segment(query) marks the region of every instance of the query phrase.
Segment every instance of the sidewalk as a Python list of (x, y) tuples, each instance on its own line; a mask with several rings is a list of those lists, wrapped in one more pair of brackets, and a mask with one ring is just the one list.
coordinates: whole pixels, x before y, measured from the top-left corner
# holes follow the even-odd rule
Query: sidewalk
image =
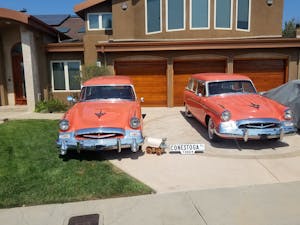
[[(71, 203), (36, 206), (0, 210), (0, 224), (11, 225), (67, 225), (69, 221), (70, 217), (91, 214), (100, 214), (100, 219), (99, 224), (110, 225), (216, 225), (292, 225), (300, 224), (300, 182), (293, 183), (242, 187), (236, 188), (208, 190), (151, 195), (133, 197)], [(90, 223), (80, 223), (80, 225), (86, 225)]]
[(64, 113), (43, 113), (25, 112), (0, 112), (0, 123), (8, 119), (8, 120), (17, 119), (50, 119), (57, 120), (62, 118), (63, 114)]

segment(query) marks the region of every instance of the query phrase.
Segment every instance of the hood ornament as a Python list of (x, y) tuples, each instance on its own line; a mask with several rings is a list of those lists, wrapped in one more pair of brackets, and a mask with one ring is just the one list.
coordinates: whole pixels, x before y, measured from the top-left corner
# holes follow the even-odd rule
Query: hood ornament
[(258, 109), (260, 108), (260, 105), (252, 103), (248, 106)]
[(103, 115), (107, 114), (104, 112), (103, 113), (101, 109), (99, 113), (95, 113), (95, 114), (98, 118), (99, 120)]

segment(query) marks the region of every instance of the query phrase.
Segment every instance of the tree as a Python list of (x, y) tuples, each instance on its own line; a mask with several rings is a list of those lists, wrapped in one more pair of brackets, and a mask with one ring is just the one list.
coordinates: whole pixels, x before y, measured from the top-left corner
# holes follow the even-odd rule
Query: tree
[(285, 22), (283, 31), (282, 32), (282, 36), (286, 38), (295, 38), (296, 36), (296, 23), (295, 18), (293, 18), (290, 20)]

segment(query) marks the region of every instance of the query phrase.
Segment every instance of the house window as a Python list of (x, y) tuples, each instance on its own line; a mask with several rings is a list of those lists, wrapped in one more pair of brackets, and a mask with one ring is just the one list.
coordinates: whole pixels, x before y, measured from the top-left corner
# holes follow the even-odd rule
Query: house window
[(185, 28), (185, 0), (167, 0), (167, 24), (167, 31), (182, 30), (186, 29)]
[(232, 27), (232, 0), (215, 0), (215, 28), (218, 29), (231, 29)]
[(91, 13), (89, 14), (88, 15), (88, 29), (91, 30), (111, 30), (112, 28), (112, 13)]
[(52, 84), (53, 90), (56, 91), (64, 91), (79, 90), (81, 89), (80, 80), (80, 61), (52, 61), (51, 64)]
[(191, 0), (190, 8), (191, 16), (191, 20), (190, 25), (191, 23), (191, 29), (208, 29), (209, 27), (209, 14), (210, 4), (210, 0)]
[(251, 0), (238, 0), (237, 3), (237, 28), (238, 30), (242, 30), (249, 31), (250, 11)]
[(149, 33), (156, 33), (161, 32), (161, 0), (146, 0), (146, 22), (146, 32)]

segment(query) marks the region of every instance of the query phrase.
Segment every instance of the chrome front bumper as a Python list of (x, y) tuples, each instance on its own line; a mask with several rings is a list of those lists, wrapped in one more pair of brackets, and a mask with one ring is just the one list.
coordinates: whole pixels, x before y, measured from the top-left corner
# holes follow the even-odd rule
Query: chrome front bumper
[[(144, 139), (140, 130), (125, 130), (117, 128), (94, 128), (90, 129), (79, 130), (74, 132), (60, 132), (58, 140), (56, 142), (57, 146), (60, 150), (60, 155), (65, 155), (69, 149), (75, 149), (79, 151), (83, 149), (84, 150), (111, 150), (116, 149), (120, 152), (122, 148), (130, 148), (134, 152), (138, 151), (140, 146), (144, 143)], [(94, 133), (99, 132), (110, 133), (115, 132), (119, 134), (122, 133), (123, 138), (116, 138), (82, 139), (77, 139), (76, 136), (80, 134), (85, 134)]]
[[(258, 140), (261, 139), (271, 139), (278, 138), (281, 140), (284, 136), (296, 134), (297, 130), (293, 122), (291, 121), (281, 121), (273, 119), (267, 119), (251, 119), (235, 121), (222, 122), (215, 130), (215, 134), (223, 138), (228, 138), (232, 139), (234, 138), (239, 139), (243, 139), (246, 143), (250, 139)], [(256, 124), (254, 126), (249, 124)], [(272, 124), (275, 126), (270, 126)]]

